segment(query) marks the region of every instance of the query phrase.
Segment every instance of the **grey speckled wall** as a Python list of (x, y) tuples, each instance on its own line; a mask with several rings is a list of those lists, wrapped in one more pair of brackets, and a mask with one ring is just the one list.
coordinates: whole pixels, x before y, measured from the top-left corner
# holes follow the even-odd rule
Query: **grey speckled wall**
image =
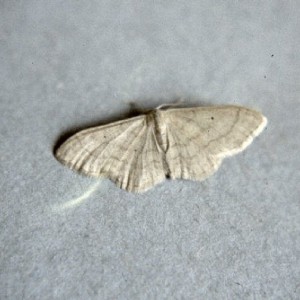
[[(0, 206), (0, 299), (300, 299), (300, 190), (299, 186), (300, 66), (300, 1), (57, 1), (28, 1), (0, 1), (0, 139)], [(128, 114), (132, 102), (140, 108), (149, 108), (183, 99), (189, 104), (241, 104), (261, 111), (269, 118), (269, 125), (259, 138), (243, 153), (225, 160), (219, 172), (204, 182), (167, 181), (142, 195), (131, 194), (117, 188), (108, 180), (97, 180), (81, 176), (60, 165), (53, 156), (53, 149), (61, 137), (80, 128), (122, 118)]]

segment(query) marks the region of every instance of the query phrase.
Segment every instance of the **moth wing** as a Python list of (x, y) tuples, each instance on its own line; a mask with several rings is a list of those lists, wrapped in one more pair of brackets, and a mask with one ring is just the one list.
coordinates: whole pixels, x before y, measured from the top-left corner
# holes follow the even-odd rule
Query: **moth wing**
[(197, 180), (202, 180), (213, 174), (219, 167), (223, 158), (227, 156), (233, 155), (245, 149), (252, 141), (263, 129), (267, 122), (266, 118), (258, 112), (243, 107), (233, 106), (216, 106), (212, 107), (206, 107), (173, 109), (162, 111), (161, 122), (165, 122), (166, 132), (166, 160), (169, 166), (171, 178), (179, 178)]
[(121, 188), (125, 189), (132, 192), (141, 192), (146, 190), (165, 179), (165, 174), (163, 168), (162, 155), (158, 148), (153, 131), (148, 125), (146, 121), (146, 116), (142, 115), (134, 118), (88, 129), (79, 132), (71, 137), (58, 148), (56, 155), (58, 160), (72, 169), (89, 176), (109, 178)]

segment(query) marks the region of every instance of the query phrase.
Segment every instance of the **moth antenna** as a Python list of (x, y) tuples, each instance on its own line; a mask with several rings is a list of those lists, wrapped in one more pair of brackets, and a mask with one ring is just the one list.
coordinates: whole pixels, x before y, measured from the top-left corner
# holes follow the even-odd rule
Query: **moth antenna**
[(183, 105), (181, 104), (185, 102), (186, 101), (182, 98), (179, 99), (179, 100), (173, 103), (170, 103), (162, 104), (155, 108), (158, 110), (163, 108), (170, 107), (178, 106)]

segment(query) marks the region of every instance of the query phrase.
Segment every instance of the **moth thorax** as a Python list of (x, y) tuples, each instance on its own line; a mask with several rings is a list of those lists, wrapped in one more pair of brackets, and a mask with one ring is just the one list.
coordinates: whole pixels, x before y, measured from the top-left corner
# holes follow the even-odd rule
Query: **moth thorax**
[(154, 132), (156, 140), (159, 146), (163, 152), (166, 152), (167, 139), (166, 134), (166, 125), (163, 118), (163, 112), (159, 110), (155, 110), (155, 111), (151, 113), (151, 114), (153, 118)]

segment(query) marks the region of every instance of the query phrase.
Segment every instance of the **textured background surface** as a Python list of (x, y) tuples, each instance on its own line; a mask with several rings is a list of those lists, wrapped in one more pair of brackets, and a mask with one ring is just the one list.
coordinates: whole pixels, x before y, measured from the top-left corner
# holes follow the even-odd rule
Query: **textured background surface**
[[(0, 299), (261, 299), (300, 299), (300, 266), (299, 151), (300, 5), (298, 1), (26, 1), (0, 1), (0, 54), (1, 168)], [(226, 104), (235, 103), (261, 110), (269, 119), (269, 126), (247, 151), (224, 162), (218, 173), (204, 182), (168, 181), (141, 195), (130, 194), (117, 188), (108, 180), (99, 181), (78, 175), (58, 163), (53, 156), (53, 149), (62, 135), (76, 129), (124, 117), (133, 102), (144, 108), (175, 101), (181, 98), (190, 103)]]

